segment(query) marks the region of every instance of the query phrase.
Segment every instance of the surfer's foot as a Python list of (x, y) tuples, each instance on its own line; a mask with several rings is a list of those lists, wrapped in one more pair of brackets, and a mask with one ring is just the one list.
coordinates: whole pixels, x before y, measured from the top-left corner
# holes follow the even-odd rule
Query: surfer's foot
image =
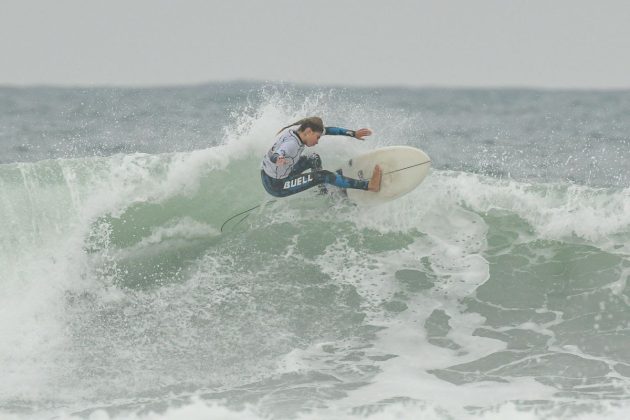
[(379, 165), (376, 165), (373, 172), (372, 176), (368, 184), (368, 190), (374, 192), (378, 192), (380, 189), (381, 180), (382, 176), (382, 171)]

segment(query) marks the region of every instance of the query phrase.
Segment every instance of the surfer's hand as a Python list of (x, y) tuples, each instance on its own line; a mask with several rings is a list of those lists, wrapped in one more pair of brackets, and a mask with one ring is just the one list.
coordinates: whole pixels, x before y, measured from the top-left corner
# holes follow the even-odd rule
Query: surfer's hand
[(372, 131), (368, 128), (362, 128), (360, 129), (355, 131), (355, 135), (354, 137), (360, 140), (364, 140), (364, 137), (372, 134)]
[(284, 156), (279, 156), (276, 161), (276, 164), (282, 166), (286, 164), (286, 160)]

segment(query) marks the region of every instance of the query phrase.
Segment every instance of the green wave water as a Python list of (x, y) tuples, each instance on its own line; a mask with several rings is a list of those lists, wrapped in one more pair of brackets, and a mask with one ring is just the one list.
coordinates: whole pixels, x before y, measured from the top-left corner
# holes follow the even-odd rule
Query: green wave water
[[(276, 93), (238, 104), (215, 143), (194, 150), (138, 152), (92, 155), (93, 147), (68, 157), (0, 164), (0, 337), (0, 410), (6, 417), (63, 418), (150, 418), (220, 417), (225, 418), (568, 418), (614, 418), (626, 415), (630, 381), (628, 283), (630, 272), (630, 193), (623, 173), (604, 181), (618, 160), (593, 172), (590, 164), (543, 170), (544, 176), (531, 176), (531, 157), (518, 158), (527, 142), (518, 122), (504, 121), (505, 130), (522, 133), (521, 142), (509, 142), (484, 154), (468, 151), (493, 147), (476, 139), (473, 120), (465, 112), (494, 97), (502, 106), (485, 107), (489, 121), (502, 121), (500, 112), (519, 113), (531, 94), (468, 92), (373, 93), (389, 98), (384, 107), (363, 109), (377, 135), (364, 143), (338, 138), (325, 139), (317, 149), (329, 167), (370, 148), (402, 142), (426, 149), (436, 164), (426, 181), (409, 195), (380, 207), (360, 208), (334, 197), (322, 197), (309, 192), (281, 200), (270, 200), (259, 183), (259, 161), (277, 128), (303, 114), (339, 112), (336, 92), (317, 93), (297, 91), (289, 95)], [(452, 135), (425, 142), (426, 133), (410, 138), (405, 118), (430, 120), (426, 104), (435, 104), (434, 114), (471, 130), (468, 145), (448, 159)], [(173, 105), (185, 110), (186, 89), (169, 93)], [(359, 126), (361, 111), (348, 107), (349, 126)], [(260, 204), (245, 217), (221, 226), (232, 216)], [(548, 102), (567, 101), (562, 94), (545, 93)], [(488, 167), (476, 157), (503, 156)], [(370, 94), (351, 91), (358, 104)], [(57, 96), (91, 95), (70, 90)], [(575, 148), (558, 143), (548, 146), (560, 150)], [(514, 167), (515, 175), (506, 176), (503, 168)], [(584, 149), (582, 156), (604, 156)], [(163, 91), (147, 92), (164, 100)], [(143, 91), (125, 94), (142, 98)]]

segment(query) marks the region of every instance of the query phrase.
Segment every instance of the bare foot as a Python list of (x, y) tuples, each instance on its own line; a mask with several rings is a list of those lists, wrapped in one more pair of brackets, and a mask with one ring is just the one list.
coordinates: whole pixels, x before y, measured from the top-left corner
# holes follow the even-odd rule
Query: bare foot
[(381, 180), (382, 176), (382, 171), (379, 165), (376, 165), (373, 172), (372, 176), (368, 184), (368, 190), (374, 192), (378, 192), (380, 189)]

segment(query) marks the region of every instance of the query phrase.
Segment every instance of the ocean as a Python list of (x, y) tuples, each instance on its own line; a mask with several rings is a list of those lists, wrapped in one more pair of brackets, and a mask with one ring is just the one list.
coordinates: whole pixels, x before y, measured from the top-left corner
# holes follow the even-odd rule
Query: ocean
[[(0, 87), (0, 418), (11, 419), (626, 419), (630, 413), (630, 117), (630, 91), (562, 91), (529, 89), (351, 88), (237, 82), (166, 88), (102, 88)], [(326, 125), (375, 131), (366, 141), (327, 135), (311, 150), (320, 154), (325, 168), (334, 169), (350, 157), (382, 146), (407, 145), (422, 148), (433, 159), (430, 175), (416, 190), (401, 198), (377, 207), (361, 207), (311, 191), (278, 200), (267, 195), (260, 183), (260, 161), (280, 128), (310, 114), (321, 116)]]

